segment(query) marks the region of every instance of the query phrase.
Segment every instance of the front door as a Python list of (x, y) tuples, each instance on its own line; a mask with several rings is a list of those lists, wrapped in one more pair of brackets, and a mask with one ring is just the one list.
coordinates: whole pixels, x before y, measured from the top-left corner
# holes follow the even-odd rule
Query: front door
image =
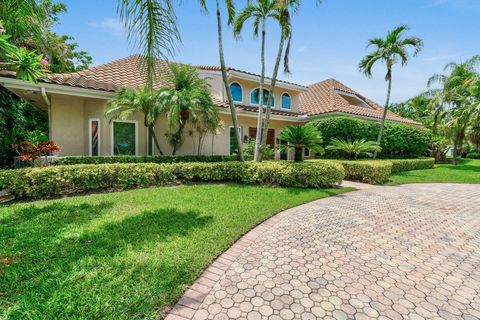
[[(273, 129), (268, 129), (267, 138), (266, 144), (270, 145), (270, 146), (273, 150), (275, 147), (275, 130)], [(257, 128), (251, 127), (249, 127), (249, 137), (252, 139), (256, 139)]]

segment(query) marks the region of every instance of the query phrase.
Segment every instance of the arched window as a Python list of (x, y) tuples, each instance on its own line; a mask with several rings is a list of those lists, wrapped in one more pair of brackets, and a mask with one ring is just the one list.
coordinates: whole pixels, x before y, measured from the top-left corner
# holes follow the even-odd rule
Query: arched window
[(234, 102), (243, 102), (243, 90), (240, 84), (236, 83), (232, 83), (230, 86), (230, 88), (232, 96)]
[[(251, 104), (255, 105), (259, 105), (259, 90), (258, 88), (251, 91), (251, 96), (250, 98)], [(263, 92), (264, 97), (263, 102), (263, 106), (266, 106), (270, 92), (266, 89), (264, 89)], [(272, 96), (272, 108), (275, 105), (274, 96)]]
[(281, 105), (283, 109), (291, 109), (291, 98), (289, 94), (287, 93), (283, 93), (282, 96), (282, 105)]

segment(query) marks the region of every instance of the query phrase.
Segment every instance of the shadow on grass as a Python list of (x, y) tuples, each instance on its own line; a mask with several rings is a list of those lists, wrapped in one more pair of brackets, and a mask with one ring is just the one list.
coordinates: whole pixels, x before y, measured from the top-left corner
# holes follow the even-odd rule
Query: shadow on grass
[[(96, 275), (107, 282), (103, 284), (94, 279), (92, 284), (82, 284), (82, 279), (78, 277), (79, 272), (88, 274), (100, 266), (108, 265), (117, 257), (125, 257), (127, 250), (141, 253), (144, 246), (155, 245), (162, 242), (171, 241), (175, 237), (186, 237), (193, 230), (206, 227), (214, 218), (192, 211), (181, 212), (173, 208), (168, 208), (151, 211), (144, 211), (132, 216), (103, 225), (97, 229), (83, 232), (76, 236), (65, 238), (64, 233), (88, 224), (92, 219), (114, 214), (112, 202), (70, 204), (61, 202), (55, 202), (44, 207), (32, 205), (20, 208), (10, 216), (0, 220), (0, 298), (0, 305), (7, 308), (13, 306), (20, 309), (14, 312), (18, 316), (26, 312), (35, 317), (35, 314), (47, 317), (61, 315), (66, 303), (85, 303), (84, 299), (70, 300), (68, 295), (75, 294), (74, 287), (88, 291), (97, 288), (113, 286), (109, 281), (116, 282), (116, 277), (125, 276), (129, 279), (135, 279), (135, 271), (149, 266), (136, 266), (135, 261), (126, 262), (133, 269), (128, 271), (118, 268), (110, 274)], [(174, 289), (180, 278), (185, 276), (181, 265), (174, 260), (158, 264), (159, 274), (164, 273), (163, 285), (165, 289)], [(56, 297), (53, 304), (48, 303), (52, 297)], [(60, 298), (64, 293), (66, 301)]]
[(441, 168), (451, 170), (461, 171), (465, 171), (480, 172), (480, 166), (468, 165), (446, 165), (441, 167)]

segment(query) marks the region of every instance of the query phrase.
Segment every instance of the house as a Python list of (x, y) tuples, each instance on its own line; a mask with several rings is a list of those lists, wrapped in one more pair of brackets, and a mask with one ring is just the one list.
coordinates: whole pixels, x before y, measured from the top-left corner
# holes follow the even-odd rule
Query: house
[[(147, 155), (147, 130), (143, 124), (142, 114), (135, 115), (127, 120), (117, 120), (111, 121), (105, 117), (106, 103), (122, 87), (140, 88), (145, 85), (145, 74), (139, 71), (139, 56), (135, 55), (78, 72), (65, 74), (48, 74), (50, 80), (37, 83), (22, 81), (4, 74), (0, 78), (0, 84), (49, 114), (49, 138), (62, 147), (62, 156), (74, 155), (81, 156), (126, 155), (124, 154)], [(331, 79), (308, 86), (278, 80), (273, 95), (273, 105), (267, 143), (274, 147), (282, 143), (278, 137), (281, 129), (289, 125), (300, 125), (314, 118), (335, 115), (349, 115), (379, 121), (383, 111), (382, 107), (335, 80)], [(238, 113), (242, 140), (246, 141), (250, 137), (255, 137), (259, 102), (258, 91), (259, 75), (231, 68), (227, 72), (231, 90)], [(230, 154), (234, 147), (233, 138), (234, 132), (221, 75), (221, 69), (217, 66), (198, 66), (200, 75), (210, 83), (212, 97), (218, 108), (224, 127), (218, 135), (208, 135), (202, 149), (202, 154)], [(158, 119), (155, 131), (163, 151), (168, 155), (172, 149), (163, 138), (167, 130), (166, 118)], [(166, 86), (165, 76), (169, 71), (166, 61), (157, 61), (157, 69), (159, 76), (154, 85), (157, 87)], [(177, 154), (193, 154), (195, 139), (187, 138)], [(389, 121), (418, 125), (418, 123), (389, 112), (387, 117)], [(277, 151), (276, 158), (288, 159), (291, 155)], [(269, 94), (270, 79), (266, 78), (266, 93)]]

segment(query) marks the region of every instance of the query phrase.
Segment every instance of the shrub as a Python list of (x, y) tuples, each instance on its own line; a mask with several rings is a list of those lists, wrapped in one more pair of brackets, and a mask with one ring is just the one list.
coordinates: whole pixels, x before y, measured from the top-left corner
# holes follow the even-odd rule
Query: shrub
[[(425, 128), (417, 126), (388, 122), (386, 122), (381, 145), (382, 151), (379, 156), (385, 158), (413, 158), (426, 155), (432, 137), (431, 131)], [(331, 144), (333, 138), (348, 140), (361, 140), (372, 141), (376, 140), (379, 128), (377, 122), (350, 117), (339, 116), (317, 119), (312, 122), (322, 134), (323, 140), (322, 146), (325, 147)], [(335, 158), (339, 156), (338, 151), (332, 150), (327, 150), (325, 154), (326, 158)]]
[(331, 187), (340, 182), (344, 176), (344, 170), (341, 165), (333, 162), (305, 163), (277, 162), (265, 162), (261, 163), (251, 162), (244, 163), (231, 161), (232, 162), (190, 163), (156, 164), (152, 163), (128, 164), (115, 164), (50, 166), (45, 168), (32, 168), (0, 171), (0, 189), (5, 189), (17, 197), (34, 198), (42, 198), (88, 191), (107, 190), (111, 189), (118, 190), (139, 187), (158, 186), (181, 182), (216, 182), (220, 181), (250, 184), (263, 184), (306, 188)]
[(428, 169), (432, 169), (434, 166), (434, 159), (432, 158), (428, 158), (426, 159), (393, 159), (389, 160), (392, 164), (392, 170), (391, 168), (392, 173), (415, 170)]
[(191, 162), (214, 162), (237, 161), (237, 156), (209, 155), (186, 155), (184, 156), (70, 156), (58, 158), (55, 164), (60, 165), (87, 164), (124, 163), (168, 163)]
[(338, 161), (343, 165), (345, 172), (345, 179), (348, 180), (357, 181), (370, 184), (381, 184), (387, 181), (391, 174), (392, 168), (392, 163), (389, 161), (373, 161)]
[(470, 152), (468, 153), (467, 153), (466, 157), (472, 159), (480, 159), (480, 153), (478, 152)]
[[(245, 159), (252, 160), (253, 160), (254, 156), (255, 147), (256, 141), (256, 139), (248, 139), (247, 143), (244, 144), (243, 149)], [(273, 160), (275, 156), (275, 150), (268, 144), (263, 144), (261, 154), (262, 152), (262, 159), (265, 160)]]

